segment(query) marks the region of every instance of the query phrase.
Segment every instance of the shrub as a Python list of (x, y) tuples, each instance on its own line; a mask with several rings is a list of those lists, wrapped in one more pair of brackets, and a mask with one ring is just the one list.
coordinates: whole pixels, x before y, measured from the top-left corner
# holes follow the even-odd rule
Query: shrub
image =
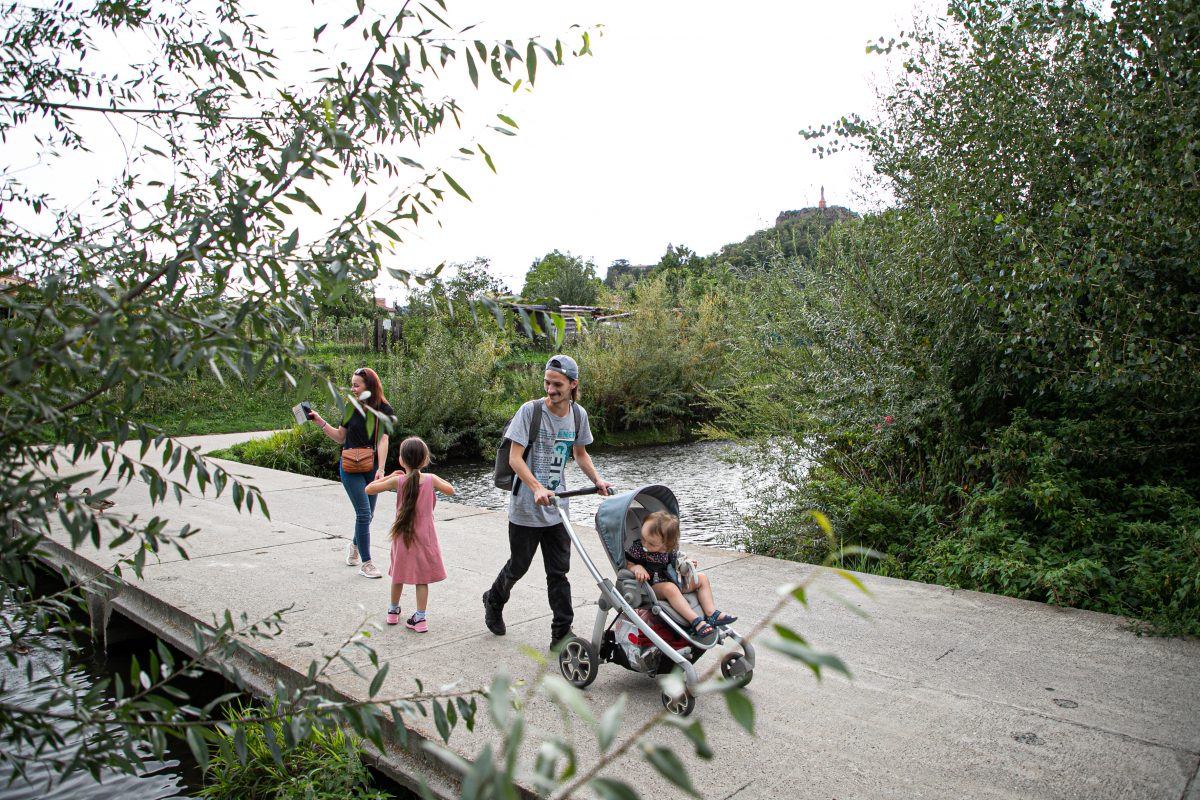
[(410, 357), (392, 362), (386, 392), (398, 418), (393, 442), (413, 434), (424, 438), (434, 456), (476, 456), (493, 448), (506, 419), (502, 410), (504, 381), (500, 364), (509, 346), (498, 337), (485, 334), (474, 337), (461, 337), (442, 327), (433, 327), (427, 333), (423, 346)]
[(630, 316), (623, 319), (618, 327), (600, 327), (580, 340), (573, 353), (582, 366), (581, 392), (595, 428), (603, 431), (620, 431), (671, 427), (684, 431), (712, 415), (703, 393), (723, 385), (728, 348), (724, 304), (715, 296), (706, 296), (686, 307), (676, 307), (661, 277), (641, 281)]
[[(361, 760), (359, 743), (333, 723), (318, 723), (291, 746), (286, 745), (284, 726), (292, 722), (287, 719), (265, 722), (242, 722), (246, 718), (255, 716), (263, 711), (250, 705), (227, 711), (227, 717), (242, 733), (247, 756), (244, 764), (238, 757), (234, 733), (218, 729), (217, 745), (213, 749), (205, 775), (205, 786), (197, 792), (199, 797), (226, 800), (383, 800), (390, 795), (369, 788), (370, 775)], [(280, 749), (281, 761), (276, 761), (267, 737)]]
[(212, 453), (211, 456), (274, 469), (339, 481), (338, 466), (340, 446), (315, 426), (307, 424), (273, 434), (265, 438), (249, 440)]

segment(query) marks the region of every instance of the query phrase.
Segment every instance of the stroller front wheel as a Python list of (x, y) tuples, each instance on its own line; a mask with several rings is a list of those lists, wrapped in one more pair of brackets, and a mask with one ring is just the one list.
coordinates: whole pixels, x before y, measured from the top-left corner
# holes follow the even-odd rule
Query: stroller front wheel
[(673, 697), (665, 692), (661, 693), (661, 701), (663, 706), (671, 713), (681, 717), (686, 717), (691, 715), (695, 708), (696, 704), (696, 697), (689, 691), (685, 688), (681, 695)]
[(751, 682), (753, 675), (753, 667), (747, 668), (748, 663), (742, 654), (734, 652), (725, 655), (720, 662), (720, 669), (724, 678), (736, 682), (739, 687), (743, 688)]
[(572, 637), (563, 645), (558, 657), (560, 671), (563, 677), (575, 687), (582, 689), (590, 685), (596, 678), (600, 662), (598, 652), (591, 642), (577, 637)]

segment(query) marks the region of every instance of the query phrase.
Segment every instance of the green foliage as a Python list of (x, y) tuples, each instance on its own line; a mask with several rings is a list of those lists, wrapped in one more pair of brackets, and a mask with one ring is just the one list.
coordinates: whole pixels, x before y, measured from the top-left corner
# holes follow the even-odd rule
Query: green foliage
[[(233, 0), (204, 8), (178, 0), (152, 3), (10, 4), (0, 39), (0, 137), (8, 144), (0, 171), (0, 277), (27, 281), (20, 291), (0, 291), (0, 600), (5, 628), (23, 642), (7, 656), (30, 675), (44, 656), (44, 631), (58, 628), (73, 638), (90, 635), (65, 612), (82, 594), (69, 574), (67, 592), (45, 597), (37, 593), (37, 549), (50, 532), (132, 554), (87, 588), (116, 594), (129, 572), (140, 576), (147, 560), (171, 550), (184, 557), (193, 527), (156, 515), (97, 514), (84, 500), (83, 481), (109, 480), (93, 499), (136, 481), (156, 506), (195, 493), (229, 496), (237, 510), (265, 510), (261, 493), (145, 421), (143, 400), (163, 403), (155, 412), (178, 420), (198, 379), (268, 393), (306, 397), (321, 383), (333, 398), (337, 381), (313, 362), (301, 334), (347, 296), (357, 306), (394, 244), (449, 193), (467, 194), (444, 168), (417, 164), (410, 155), (464, 111), (436, 80), (442, 69), (459, 68), (477, 82), (479, 66), (507, 87), (535, 81), (536, 65), (563, 64), (563, 42), (472, 41), (430, 4), (376, 11), (357, 3), (311, 38), (275, 51), (271, 31)], [(146, 671), (138, 667), (109, 704), (59, 674), (47, 675), (45, 704), (4, 703), (0, 711), (0, 758), (16, 780), (32, 769), (96, 771), (104, 765), (136, 772), (146, 757), (164, 758), (167, 730), (185, 737), (201, 762), (214, 708), (194, 706), (183, 692), (158, 694), (161, 685), (198, 668), (157, 653)], [(277, 633), (278, 614), (265, 627), (227, 617), (196, 629), (195, 652), (220, 667), (245, 637)], [(313, 716), (335, 715), (362, 734), (379, 738), (375, 713), (323, 700), (313, 665), (311, 684), (283, 699)], [(88, 744), (63, 761), (40, 755), (64, 734)], [(75, 162), (80, 160), (86, 180), (62, 181)], [(459, 153), (491, 163), (482, 144)], [(79, 471), (92, 458), (103, 464), (103, 476)], [(501, 115), (498, 133), (512, 135), (515, 122)], [(590, 39), (583, 32), (575, 56), (590, 53)], [(24, 143), (37, 143), (38, 159), (23, 154)]]
[(378, 318), (385, 318), (388, 314), (387, 310), (379, 307), (376, 303), (375, 289), (373, 284), (361, 283), (347, 290), (330, 301), (319, 294), (316, 298), (316, 308), (313, 314), (314, 319), (323, 319), (349, 323), (363, 320), (370, 322)]
[(728, 354), (726, 334), (727, 306), (719, 296), (708, 295), (684, 307), (675, 307), (663, 277), (647, 279), (639, 283), (636, 301), (628, 309), (630, 316), (621, 318), (619, 326), (598, 328), (580, 340), (573, 353), (581, 365), (581, 396), (595, 427), (601, 430), (614, 431), (675, 426), (684, 431), (708, 416), (708, 407), (701, 395), (724, 384)]
[(596, 275), (595, 265), (591, 260), (585, 261), (580, 257), (554, 250), (542, 258), (535, 260), (526, 275), (522, 295), (527, 300), (546, 300), (568, 305), (595, 305), (603, 284)]
[(1164, 632), (1200, 633), (1200, 500), (1183, 486), (1089, 475), (1073, 464), (1068, 444), (1053, 435), (1053, 429), (1020, 416), (999, 435), (985, 456), (991, 480), (966, 491), (959, 536), (931, 541), (919, 534), (915, 540), (923, 555), (910, 567), (911, 577), (1143, 618)]
[(222, 450), (210, 452), (210, 457), (227, 459), (273, 469), (314, 476), (332, 480), (339, 480), (338, 467), (341, 447), (313, 425), (301, 425), (277, 432), (267, 437), (240, 442)]
[(448, 329), (458, 337), (477, 338), (486, 331), (503, 333), (511, 329), (507, 324), (502, 329), (490, 311), (479, 302), (483, 299), (506, 295), (508, 291), (499, 278), (492, 274), (490, 262), (482, 257), (472, 262), (450, 265), (453, 275), (448, 279), (436, 277), (428, 281), (423, 288), (411, 290), (402, 325), (402, 341), (406, 353), (412, 354), (423, 347), (427, 336), (435, 329)]
[[(485, 334), (459, 338), (454, 331), (437, 325), (429, 330), (424, 346), (411, 356), (395, 355), (387, 357), (362, 354), (337, 359), (330, 369), (334, 374), (345, 375), (367, 362), (380, 374), (385, 394), (396, 415), (386, 469), (398, 469), (398, 442), (408, 436), (419, 436), (426, 441), (434, 458), (479, 456), (492, 450), (511, 409), (507, 391), (513, 372), (498, 366), (508, 349), (500, 340)], [(269, 436), (240, 443), (212, 455), (265, 467), (338, 480), (338, 445), (312, 425), (302, 425)], [(313, 406), (331, 419), (334, 411), (316, 402)], [(290, 422), (290, 409), (284, 410)]]
[(842, 207), (832, 206), (824, 209), (816, 208), (782, 212), (772, 227), (755, 233), (742, 242), (724, 246), (712, 260), (740, 276), (778, 267), (784, 263), (812, 264), (819, 243), (834, 225), (844, 220), (856, 218), (856, 214)]
[[(328, 722), (311, 727), (304, 735), (289, 745), (283, 731), (292, 721), (286, 717), (264, 721), (244, 721), (257, 718), (261, 708), (243, 706), (227, 711), (227, 717), (232, 726), (230, 731), (221, 730), (209, 758), (204, 787), (197, 792), (198, 797), (222, 800), (382, 800), (390, 795), (370, 789), (370, 776), (360, 757), (361, 747), (355, 738), (346, 734), (337, 724)], [(268, 727), (276, 752), (268, 745)], [(238, 749), (244, 750), (245, 758), (239, 757)]]
[(627, 259), (616, 259), (609, 265), (603, 282), (605, 287), (614, 292), (624, 292), (631, 288), (647, 272), (644, 268), (632, 265)]
[[(655, 277), (660, 279), (675, 298), (696, 298), (730, 288), (734, 278), (726, 268), (714, 266), (714, 258), (700, 256), (688, 247), (669, 245), (664, 254), (644, 277)], [(636, 298), (640, 287), (634, 282), (629, 291), (631, 297)]]
[[(814, 505), (828, 510), (844, 540), (882, 549), (889, 555), (877, 567), (894, 574), (1136, 616), (1166, 631), (1196, 631), (1194, 518), (1200, 484), (1200, 442), (1194, 434), (1200, 391), (1200, 238), (1200, 187), (1194, 163), (1200, 148), (1200, 81), (1194, 80), (1200, 10), (1177, 0), (1116, 2), (1108, 19), (1082, 3), (980, 0), (950, 6), (948, 25), (930, 24), (879, 50), (904, 52), (903, 73), (883, 98), (879, 121), (852, 117), (807, 136), (830, 134), (866, 151), (898, 201), (897, 209), (837, 226), (820, 244), (810, 265), (792, 265), (753, 284), (776, 299), (741, 336), (747, 353), (737, 361), (740, 385), (723, 396), (725, 428), (736, 430), (748, 408), (760, 418), (759, 431), (787, 436), (819, 462), (807, 483), (794, 481), (785, 520)], [(783, 547), (768, 519), (752, 546)]]
[(397, 420), (392, 439), (397, 442), (405, 436), (416, 435), (424, 439), (435, 456), (476, 456), (493, 450), (505, 421), (503, 392), (505, 375), (499, 364), (508, 351), (508, 344), (493, 335), (482, 333), (467, 337), (459, 336), (453, 330), (438, 326), (429, 330), (422, 348), (410, 357), (395, 361), (390, 367), (386, 393), (396, 413)]
[(294, 423), (289, 407), (295, 404), (296, 388), (277, 378), (262, 378), (255, 380), (240, 380), (231, 377), (222, 384), (209, 372), (192, 372), (170, 384), (147, 389), (137, 407), (137, 418), (144, 423), (174, 436), (282, 429)]

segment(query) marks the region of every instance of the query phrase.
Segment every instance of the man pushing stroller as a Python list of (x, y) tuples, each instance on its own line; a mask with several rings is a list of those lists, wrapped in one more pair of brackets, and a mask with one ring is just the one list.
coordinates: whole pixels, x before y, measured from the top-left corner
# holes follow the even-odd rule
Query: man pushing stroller
[(547, 578), (547, 597), (552, 613), (550, 649), (572, 635), (573, 614), (568, 574), (570, 564), (571, 542), (561, 520), (568, 510), (568, 501), (562, 498), (557, 506), (550, 501), (555, 493), (566, 490), (565, 466), (572, 457), (602, 496), (609, 494), (609, 485), (600, 478), (585, 447), (593, 441), (586, 410), (578, 404), (579, 367), (573, 358), (558, 354), (547, 361), (544, 376), (545, 397), (522, 404), (507, 427), (504, 437), (510, 441), (509, 464), (515, 475), (508, 508), (510, 557), (483, 598), (486, 626), (495, 636), (507, 633), (502, 613), (515, 583), (525, 575), (540, 545)]

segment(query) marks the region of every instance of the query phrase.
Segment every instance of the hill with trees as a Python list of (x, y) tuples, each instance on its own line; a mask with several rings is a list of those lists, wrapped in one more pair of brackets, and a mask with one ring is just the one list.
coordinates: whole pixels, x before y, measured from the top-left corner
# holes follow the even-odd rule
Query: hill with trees
[(847, 208), (839, 206), (826, 206), (784, 211), (779, 214), (772, 227), (753, 233), (740, 243), (726, 245), (713, 257), (715, 262), (737, 273), (766, 269), (785, 260), (798, 260), (804, 263), (811, 263), (821, 240), (840, 222), (857, 219), (859, 215)]

